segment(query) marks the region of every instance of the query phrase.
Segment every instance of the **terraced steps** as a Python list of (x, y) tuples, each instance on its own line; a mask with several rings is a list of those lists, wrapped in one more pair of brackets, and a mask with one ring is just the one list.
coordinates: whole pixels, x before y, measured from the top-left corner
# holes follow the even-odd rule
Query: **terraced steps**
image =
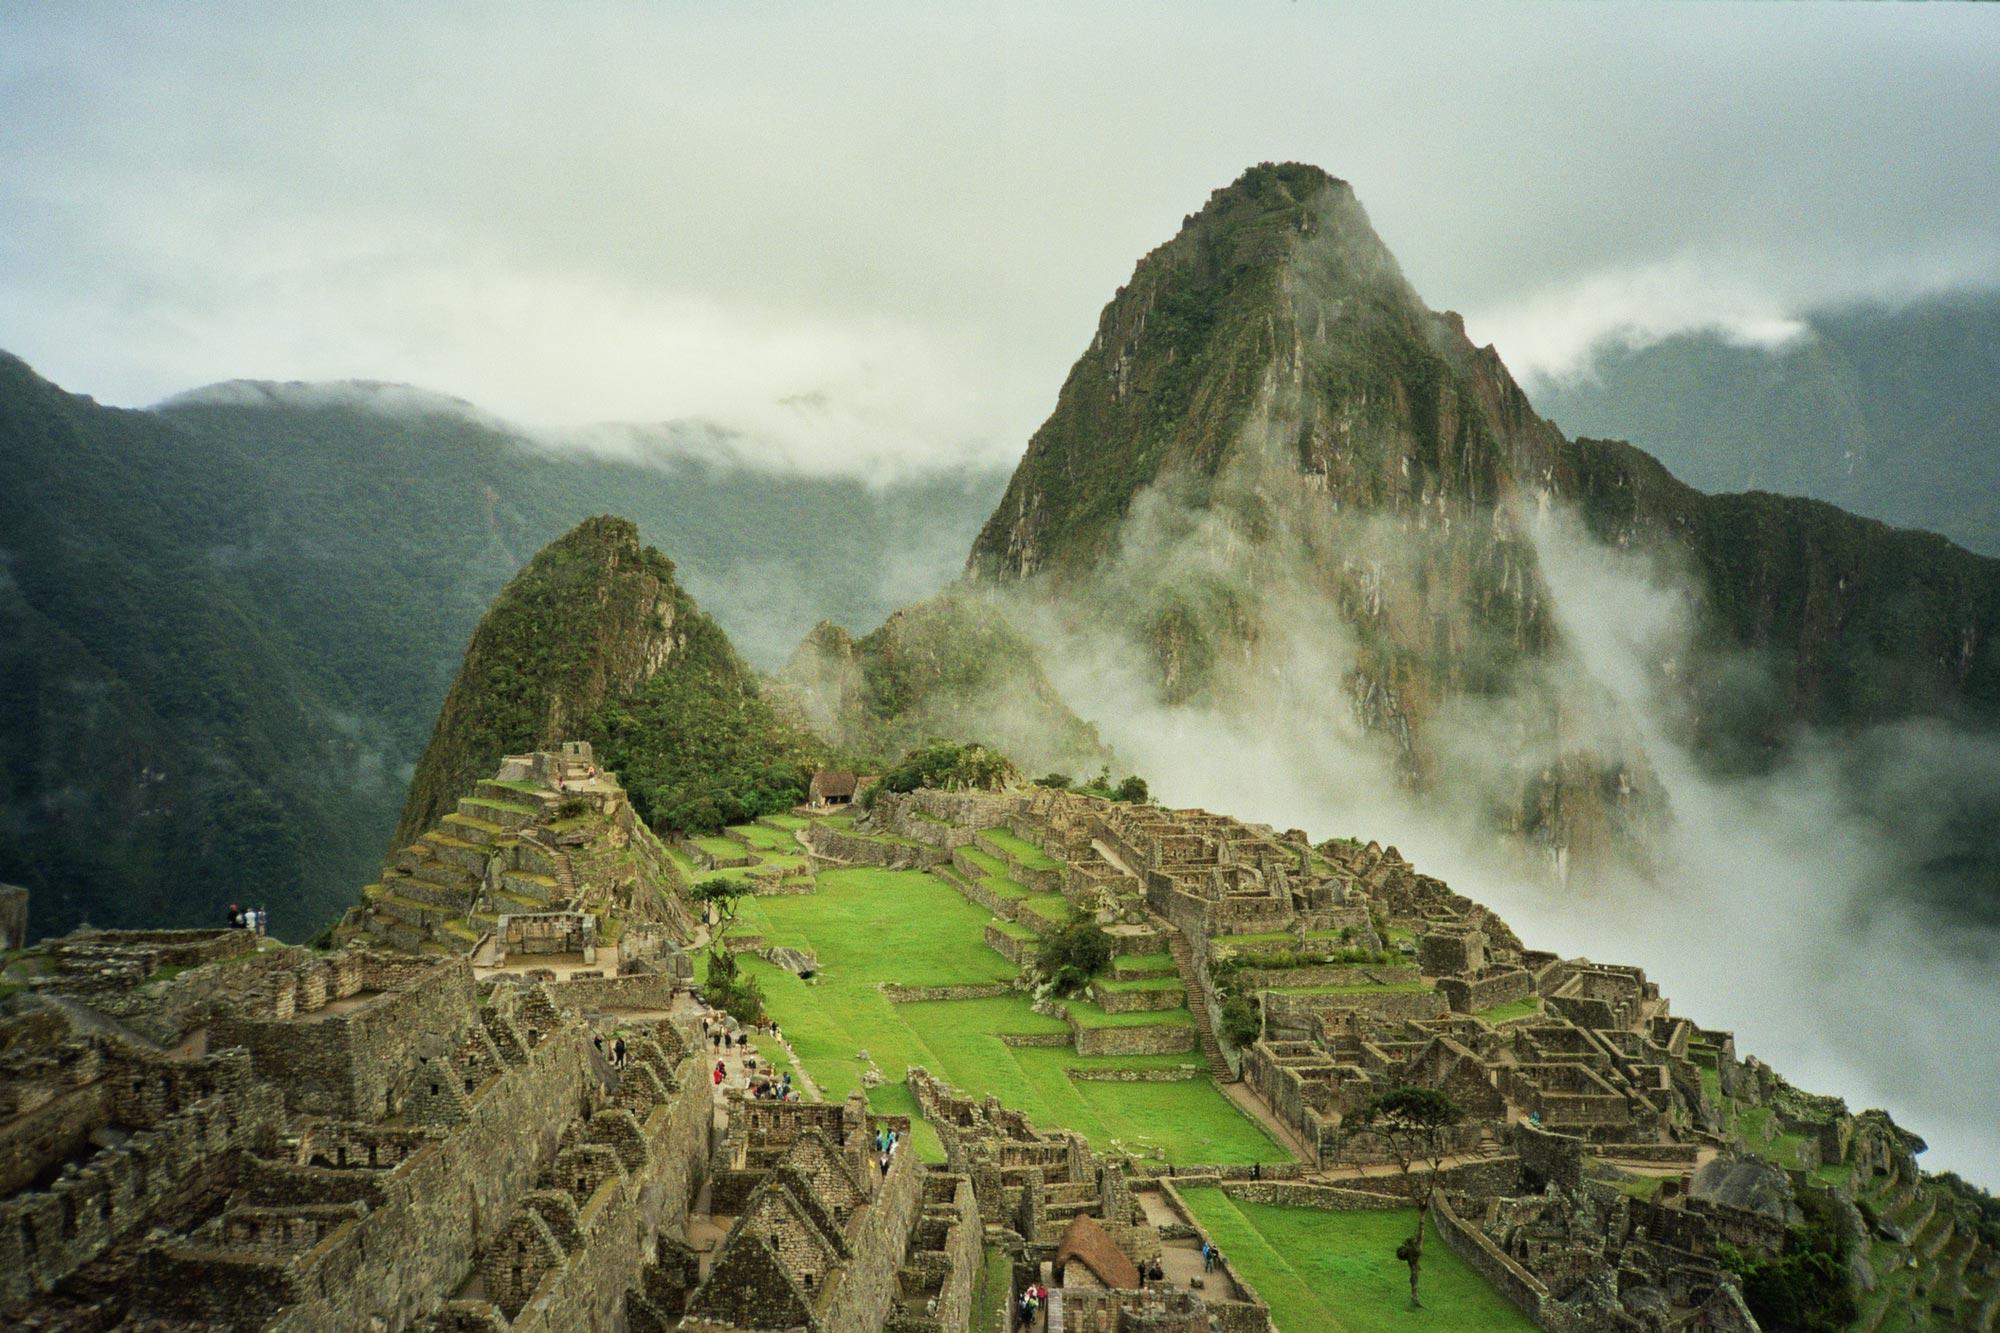
[(1193, 1016), (1200, 1048), (1211, 1072), (1218, 1081), (1225, 1083), (1238, 1081), (1238, 1074), (1230, 1066), (1214, 1033), (1205, 995), (1200, 984), (1191, 949), (1180, 930), (1172, 927), (1167, 934), (1169, 952), (1181, 977), (1188, 1007)]

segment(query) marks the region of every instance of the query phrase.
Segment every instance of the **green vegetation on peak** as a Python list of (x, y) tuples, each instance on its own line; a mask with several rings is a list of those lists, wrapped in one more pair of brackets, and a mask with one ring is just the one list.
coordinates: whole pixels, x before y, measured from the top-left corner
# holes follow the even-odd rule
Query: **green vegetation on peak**
[(1104, 310), (1089, 348), (1070, 371), (1052, 415), (1034, 435), (1005, 495), (972, 548), (967, 568), (973, 578), (1000, 580), (1046, 572), (1059, 579), (1074, 577), (1109, 552), (1137, 491), (1162, 477), (1212, 478), (1222, 466), (1276, 348), (1268, 315), (1282, 297), (1282, 274), (1298, 242), (1335, 216), (1341, 233), (1371, 233), (1350, 189), (1316, 167), (1262, 164), (1215, 194), (1173, 239), (1147, 255)]
[(724, 825), (787, 809), (804, 798), (808, 772), (823, 748), (770, 705), (724, 633), (675, 582), (673, 563), (651, 547), (641, 547), (635, 525), (619, 517), (590, 518), (540, 553), (502, 592), (476, 629), (411, 788), (398, 841), (421, 834), (507, 754), (550, 748), (565, 740), (588, 740), (602, 765), (619, 775), (637, 811), (663, 833), (713, 833)]
[(394, 841), (400, 846), (432, 826), (483, 778), (490, 776), (504, 755), (553, 748), (561, 741), (578, 738), (605, 700), (629, 693), (698, 644), (699, 669), (746, 675), (725, 640), (719, 653), (712, 642), (718, 635), (675, 582), (672, 561), (639, 542), (637, 527), (628, 520), (608, 516), (588, 519), (540, 552), (502, 591), (476, 628), (415, 774)]

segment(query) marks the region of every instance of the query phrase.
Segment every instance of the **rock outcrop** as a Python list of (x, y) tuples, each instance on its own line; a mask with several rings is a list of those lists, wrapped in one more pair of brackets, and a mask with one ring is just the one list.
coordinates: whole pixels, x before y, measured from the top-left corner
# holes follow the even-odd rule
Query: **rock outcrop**
[[(1123, 636), (1166, 702), (1253, 712), (1302, 660), (1334, 659), (1353, 714), (1379, 737), (1408, 782), (1420, 789), (1454, 781), (1442, 735), (1470, 711), (1506, 733), (1515, 767), (1454, 795), (1489, 805), (1496, 821), (1545, 849), (1554, 861), (1635, 843), (1663, 814), (1635, 720), (1584, 672), (1556, 614), (1540, 536), (1554, 511), (1572, 510), (1591, 539), (1650, 557), (1689, 586), (1697, 609), (1693, 662), (1663, 663), (1650, 683), (1704, 751), (1739, 762), (1766, 757), (1800, 722), (1846, 726), (1914, 714), (1991, 718), (2000, 711), (2000, 563), (1816, 503), (1765, 495), (1707, 496), (1677, 482), (1644, 453), (1613, 441), (1570, 440), (1537, 413), (1492, 348), (1472, 345), (1457, 314), (1429, 310), (1410, 287), (1347, 184), (1309, 166), (1263, 164), (1218, 193), (1116, 293), (970, 555), (967, 576), (1048, 601), (1075, 626)], [(1770, 689), (1744, 689), (1745, 658), (1770, 675)]]

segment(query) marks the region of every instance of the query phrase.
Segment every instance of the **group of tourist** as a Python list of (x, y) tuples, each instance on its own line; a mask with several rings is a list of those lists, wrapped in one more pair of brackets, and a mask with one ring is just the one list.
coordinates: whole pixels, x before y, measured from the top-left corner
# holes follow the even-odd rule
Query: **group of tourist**
[(1219, 1249), (1204, 1240), (1201, 1251), (1205, 1272), (1214, 1272), (1221, 1263), (1222, 1259)]
[(628, 1050), (623, 1034), (616, 1035), (608, 1052), (602, 1034), (593, 1037), (593, 1043), (599, 1054), (605, 1056), (615, 1068), (623, 1068), (627, 1062)]
[(1020, 1293), (1018, 1304), (1018, 1312), (1020, 1325), (1023, 1329), (1030, 1328), (1047, 1296), (1047, 1289), (1039, 1284), (1031, 1284)]
[(267, 913), (262, 909), (245, 909), (233, 903), (228, 908), (228, 923), (232, 929), (248, 929), (262, 936), (266, 932)]
[(767, 1075), (758, 1079), (751, 1091), (752, 1098), (758, 1100), (794, 1101), (799, 1099), (792, 1087), (790, 1070), (785, 1070), (780, 1079), (774, 1080)]
[(887, 1175), (893, 1163), (893, 1159), (900, 1146), (900, 1136), (898, 1131), (886, 1127), (877, 1129), (875, 1136), (875, 1144), (878, 1155), (878, 1165), (883, 1176)]

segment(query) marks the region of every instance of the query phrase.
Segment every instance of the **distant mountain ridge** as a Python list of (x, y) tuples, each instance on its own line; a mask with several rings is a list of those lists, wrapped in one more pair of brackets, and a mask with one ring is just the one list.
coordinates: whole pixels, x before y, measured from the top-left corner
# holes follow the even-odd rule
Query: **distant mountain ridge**
[(286, 936), (309, 934), (333, 918), (379, 862), (443, 699), (482, 612), (537, 551), (592, 514), (623, 513), (684, 562), (684, 578), (752, 656), (775, 668), (811, 625), (828, 616), (872, 624), (946, 581), (1004, 479), (974, 474), (888, 482), (764, 475), (688, 461), (635, 463), (541, 448), (443, 397), (396, 386), (326, 386), (319, 403), (297, 386), (219, 385), (146, 412), (108, 408), (42, 380), (20, 359), (0, 354), (0, 754), (0, 880), (29, 884), (37, 935), (88, 919), (101, 926), (210, 924), (239, 895), (265, 903)]
[(1761, 490), (1818, 499), (1899, 526), (1928, 529), (1983, 555), (2000, 556), (2000, 292), (1935, 297), (1892, 308), (1861, 306), (1810, 313), (1804, 336), (1773, 350), (1735, 344), (1715, 333), (1687, 333), (1641, 348), (1607, 347), (1594, 357), (1586, 372), (1535, 388), (1534, 396), (1543, 413), (1579, 434), (1628, 439), (1691, 485), (1710, 492)]

